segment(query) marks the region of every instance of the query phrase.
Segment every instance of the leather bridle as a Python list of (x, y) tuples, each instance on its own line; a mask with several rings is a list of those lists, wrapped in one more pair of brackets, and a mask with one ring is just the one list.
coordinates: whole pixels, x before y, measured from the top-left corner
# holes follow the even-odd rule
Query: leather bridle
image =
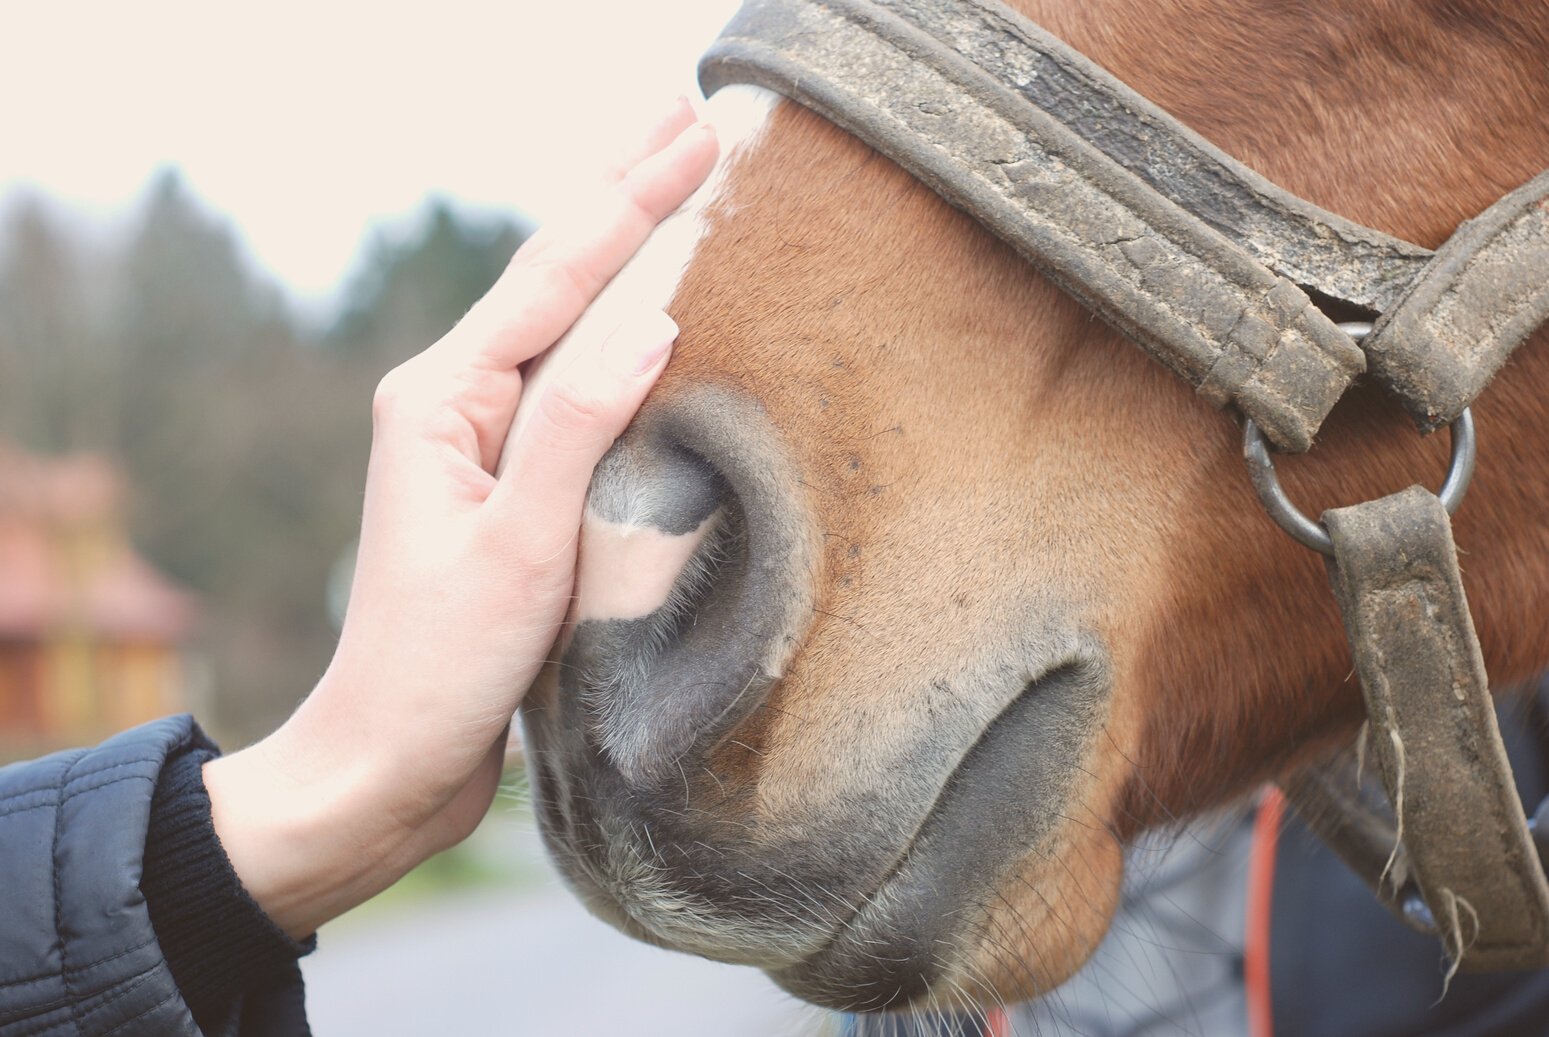
[[(1269, 183), (1023, 16), (992, 0), (747, 0), (704, 57), (699, 78), (707, 95), (730, 83), (754, 83), (796, 100), (872, 146), (970, 215), (1219, 407), (1232, 406), (1244, 415), (1244, 447), (1254, 484), (1269, 511), (1296, 539), (1324, 553), (1365, 695), (1368, 720), (1360, 743), (1378, 762), (1388, 804), (1372, 802), (1353, 764), (1306, 768), (1280, 783), (1299, 814), (1411, 926), (1440, 935), (1454, 965), (1473, 970), (1549, 967), (1549, 889), (1534, 838), (1549, 833), (1524, 817), (1500, 737), (1478, 643), (1461, 583), (1449, 516), (1461, 500), (1474, 464), (1470, 404), (1514, 350), (1549, 317), (1549, 171), (1465, 223), (1435, 253), (1325, 211)], [(1425, 431), (1453, 425), (1453, 467), (1439, 497), (1420, 487), (1307, 519), (1280, 492), (1264, 437), (1282, 451), (1305, 452), (1333, 405), (1363, 372), (1393, 392)], [(1372, 315), (1371, 324), (1338, 326), (1313, 296)]]

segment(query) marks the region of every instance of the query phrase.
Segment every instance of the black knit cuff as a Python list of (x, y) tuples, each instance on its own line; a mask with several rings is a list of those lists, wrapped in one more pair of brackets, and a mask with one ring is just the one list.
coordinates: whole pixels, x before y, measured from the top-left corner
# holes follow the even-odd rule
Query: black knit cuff
[(208, 749), (193, 748), (169, 759), (162, 769), (153, 799), (141, 885), (160, 946), (183, 997), (200, 1028), (212, 1033), (244, 993), (267, 988), (294, 974), (294, 961), (315, 948), (315, 937), (298, 943), (276, 926), (244, 889), (219, 842), (212, 822), (211, 805), (202, 777), (202, 765), (219, 754)]

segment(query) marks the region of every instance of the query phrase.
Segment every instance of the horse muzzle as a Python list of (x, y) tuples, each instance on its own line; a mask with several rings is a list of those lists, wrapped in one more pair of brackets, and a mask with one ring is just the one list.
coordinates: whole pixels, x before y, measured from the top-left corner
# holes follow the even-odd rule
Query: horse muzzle
[(735, 393), (703, 386), (650, 405), (598, 469), (589, 500), (573, 628), (523, 708), (540, 829), (567, 879), (595, 913), (638, 939), (727, 961), (757, 965), (797, 996), (831, 1007), (866, 1010), (919, 1003), (969, 952), (984, 905), (1058, 826), (1085, 748), (1107, 704), (1108, 668), (1100, 641), (1075, 630), (1052, 630), (1047, 608), (1035, 610), (1037, 636), (1016, 635), (973, 661), (877, 699), (869, 689), (822, 687), (802, 667), (803, 646), (820, 611), (821, 544), (796, 467), (783, 453), (779, 434), (757, 404)]

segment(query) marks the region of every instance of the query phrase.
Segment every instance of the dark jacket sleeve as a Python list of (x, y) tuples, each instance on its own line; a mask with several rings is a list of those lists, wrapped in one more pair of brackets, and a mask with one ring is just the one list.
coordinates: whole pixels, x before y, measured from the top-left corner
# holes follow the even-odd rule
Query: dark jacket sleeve
[[(168, 962), (211, 959), (213, 943), (223, 932), (251, 951), (255, 917), (263, 940), (277, 933), (242, 891), (214, 840), (197, 766), (217, 751), (189, 717), (171, 717), (127, 732), (91, 750), (75, 750), (0, 769), (0, 1037), (251, 1037), (306, 1032), (299, 975), (291, 958), (287, 970), (252, 976), (255, 985), (200, 1013), (202, 1032), (175, 973), (193, 974)], [(154, 825), (159, 831), (175, 833), (188, 843), (179, 853), (151, 846), (152, 881), (146, 883), (147, 837)], [(232, 977), (202, 971), (199, 996), (232, 987)], [(142, 885), (159, 899), (153, 913)], [(159, 940), (154, 915), (168, 931)], [(215, 910), (201, 923), (200, 911)]]

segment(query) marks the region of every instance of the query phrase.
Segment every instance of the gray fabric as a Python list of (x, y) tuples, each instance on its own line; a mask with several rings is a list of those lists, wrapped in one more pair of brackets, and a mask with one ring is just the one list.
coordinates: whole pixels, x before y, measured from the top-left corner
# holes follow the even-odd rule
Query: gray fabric
[[(1495, 716), (1482, 658), (1461, 582), (1449, 518), (1439, 499), (1421, 487), (1413, 487), (1385, 498), (1323, 513), (1336, 552), (1328, 565), (1366, 700), (1370, 751), (1380, 768), (1412, 872), (1452, 957), (1468, 970), (1549, 967), (1549, 889), (1531, 841)], [(1388, 877), (1398, 886), (1407, 878), (1399, 873)]]
[[(1030, 74), (1013, 66), (1017, 40), (1003, 35), (1004, 50), (982, 39), (1012, 24), (1029, 40), (1040, 30), (1001, 7), (964, 2), (940, 12), (919, 25), (925, 13), (900, 0), (883, 5), (863, 0), (749, 0), (704, 57), (699, 76), (707, 94), (730, 82), (755, 82), (801, 102), (876, 148), (997, 234), (1083, 303), (1146, 349), (1217, 406), (1236, 405), (1281, 449), (1304, 451), (1328, 411), (1364, 366), (1363, 354), (1297, 287), (1162, 194), (1052, 115), (1029, 103), (1012, 85)], [(1080, 74), (1092, 79), (1102, 73), (1076, 55), (1049, 51), (1048, 59), (1082, 63)], [(1143, 114), (1153, 120), (1166, 118), (1153, 109)], [(958, 48), (987, 63), (982, 68)]]
[(116, 737), (95, 749), (71, 751), (0, 769), (0, 1037), (199, 1037), (199, 1031), (181, 998), (157, 942), (139, 885), (153, 790), (165, 759), (192, 744), (208, 745), (189, 717), (161, 720)]
[(1374, 373), (1395, 393), (1427, 431), (1455, 421), (1521, 343), (1549, 318), (1549, 171), (1512, 192), (1457, 230), (1397, 305), (1376, 323), (1363, 345)]

